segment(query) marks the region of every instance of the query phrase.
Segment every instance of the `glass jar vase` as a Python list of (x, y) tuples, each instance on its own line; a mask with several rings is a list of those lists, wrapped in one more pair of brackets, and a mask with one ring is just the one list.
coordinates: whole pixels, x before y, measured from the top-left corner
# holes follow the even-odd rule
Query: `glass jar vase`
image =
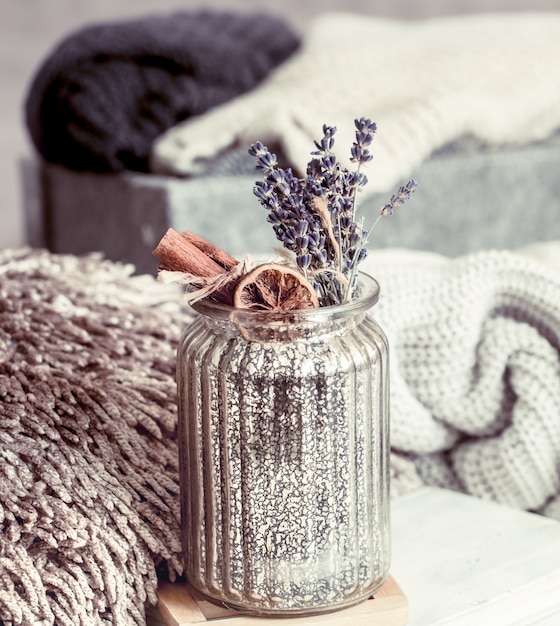
[(361, 273), (358, 297), (348, 304), (296, 311), (254, 312), (204, 300), (192, 305), (199, 314), (182, 336), (178, 350), (178, 390), (181, 506), (184, 559), (188, 583), (207, 599), (247, 613), (263, 615), (299, 615), (326, 612), (364, 601), (382, 584), (388, 572), (390, 560), (388, 378), (388, 345), (384, 334), (373, 318), (365, 314), (378, 299), (379, 287), (374, 279)]

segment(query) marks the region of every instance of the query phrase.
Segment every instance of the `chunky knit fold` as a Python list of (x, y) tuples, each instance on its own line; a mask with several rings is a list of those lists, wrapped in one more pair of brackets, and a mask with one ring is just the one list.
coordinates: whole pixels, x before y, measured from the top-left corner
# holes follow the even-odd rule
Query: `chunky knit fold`
[(522, 509), (538, 510), (549, 506), (560, 494), (560, 293), (560, 262), (553, 268), (518, 253), (484, 251), (451, 260), (434, 255), (411, 254), (409, 262), (404, 256), (378, 251), (363, 262), (382, 284), (382, 297), (374, 312), (389, 336), (392, 362), (391, 439), (393, 448), (413, 459), (424, 482), (463, 490), (471, 494)]

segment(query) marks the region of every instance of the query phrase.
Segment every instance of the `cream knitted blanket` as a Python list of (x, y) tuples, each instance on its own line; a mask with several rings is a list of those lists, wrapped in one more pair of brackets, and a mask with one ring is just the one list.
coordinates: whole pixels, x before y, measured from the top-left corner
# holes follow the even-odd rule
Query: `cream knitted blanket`
[(248, 146), (257, 139), (272, 147), (279, 146), (291, 163), (302, 173), (324, 122), (338, 127), (335, 151), (342, 163), (349, 156), (355, 117), (367, 116), (379, 125), (374, 146), (374, 160), (366, 193), (390, 190), (436, 149), (467, 134), (491, 146), (521, 144), (545, 138), (560, 127), (560, 13), (491, 14), (441, 18), (415, 22), (402, 22), (348, 14), (325, 14), (312, 21), (301, 49), (254, 90), (210, 112), (170, 129), (155, 142), (152, 152), (153, 170), (187, 175), (206, 172), (209, 160), (233, 146)]
[[(36, 250), (0, 251), (0, 623), (73, 626), (145, 624), (144, 603), (154, 603), (157, 577), (181, 573), (174, 367), (176, 343), (190, 316), (181, 308), (179, 292), (148, 277), (130, 277), (131, 268), (89, 257), (60, 256)], [(481, 253), (452, 261), (437, 256), (379, 251), (368, 257), (363, 268), (379, 278), (383, 295), (374, 312), (390, 337), (392, 369), (392, 488), (394, 496), (424, 483), (462, 489), (479, 496), (560, 517), (560, 243), (554, 247), (557, 269), (513, 253)]]
[(526, 510), (537, 510), (560, 519), (560, 242), (535, 246), (539, 256), (506, 252), (482, 252), (451, 260), (434, 254), (379, 251), (372, 253), (363, 265), (382, 285), (381, 301), (372, 311), (388, 334), (391, 350), (391, 446), (413, 461), (423, 480), (429, 484), (460, 489), (474, 495)]

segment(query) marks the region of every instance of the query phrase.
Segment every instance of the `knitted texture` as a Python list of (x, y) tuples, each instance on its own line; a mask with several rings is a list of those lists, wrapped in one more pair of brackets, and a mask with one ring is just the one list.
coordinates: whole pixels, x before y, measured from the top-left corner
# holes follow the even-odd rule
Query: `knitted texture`
[(560, 14), (531, 13), (448, 17), (416, 22), (401, 22), (355, 15), (329, 14), (314, 19), (299, 51), (267, 78), (259, 87), (195, 120), (187, 120), (166, 132), (153, 145), (152, 170), (182, 174), (203, 173), (215, 155), (233, 145), (247, 145), (259, 140), (279, 151), (300, 173), (304, 172), (314, 140), (320, 137), (323, 123), (337, 126), (335, 151), (338, 159), (348, 165), (356, 117), (366, 116), (376, 121), (379, 129), (373, 146), (374, 162), (366, 193), (390, 190), (435, 150), (456, 139), (471, 135), (485, 145), (521, 144), (545, 138), (560, 126), (560, 33)]
[[(1, 624), (76, 626), (145, 624), (144, 604), (156, 602), (157, 575), (173, 577), (181, 571), (179, 494), (175, 368), (175, 350), (182, 331), (192, 317), (181, 307), (180, 293), (148, 276), (130, 277), (132, 268), (103, 261), (96, 255), (81, 258), (24, 250), (0, 251), (0, 619)], [(411, 459), (393, 455), (391, 470), (393, 494), (404, 493), (422, 484)]]
[(104, 172), (126, 169), (146, 171), (151, 144), (156, 137), (180, 121), (198, 115), (251, 89), (299, 46), (299, 37), (283, 20), (263, 13), (241, 14), (223, 11), (201, 10), (150, 16), (134, 20), (90, 26), (70, 35), (55, 48), (38, 70), (30, 86), (25, 106), (27, 127), (37, 149), (46, 160), (65, 165), (71, 169)]
[(382, 295), (373, 312), (387, 333), (391, 349), (391, 442), (393, 447), (413, 461), (424, 483), (464, 490), (471, 494), (522, 509), (538, 510), (557, 516), (560, 491), (560, 269), (560, 262), (554, 268), (525, 256), (508, 252), (482, 252), (451, 260), (439, 256), (378, 251), (371, 254), (364, 263), (364, 269), (375, 275), (382, 287)]

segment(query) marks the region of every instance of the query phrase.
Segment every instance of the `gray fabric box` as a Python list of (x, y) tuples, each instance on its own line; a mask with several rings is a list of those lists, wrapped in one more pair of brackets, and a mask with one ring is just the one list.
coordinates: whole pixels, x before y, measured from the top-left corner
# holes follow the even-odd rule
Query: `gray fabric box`
[[(27, 238), (32, 245), (45, 246), (55, 252), (79, 254), (90, 251), (101, 251), (110, 259), (134, 263), (138, 273), (155, 273), (158, 263), (151, 253), (166, 229), (189, 230), (210, 240), (234, 255), (269, 252), (278, 244), (266, 219), (266, 211), (252, 194), (252, 186), (261, 175), (247, 166), (238, 174), (223, 174), (218, 167), (212, 175), (184, 179), (129, 172), (113, 175), (74, 172), (55, 165), (27, 161), (23, 168), (26, 193)], [(381, 222), (370, 239), (370, 247), (398, 247), (427, 250), (454, 256), (481, 249), (512, 248), (535, 242), (560, 238), (560, 135), (545, 142), (507, 150), (487, 150), (473, 142), (464, 140), (436, 153), (412, 174), (421, 186), (409, 203)], [(390, 194), (365, 196), (360, 205), (367, 229), (374, 221)], [(374, 176), (374, 163), (367, 174)]]

